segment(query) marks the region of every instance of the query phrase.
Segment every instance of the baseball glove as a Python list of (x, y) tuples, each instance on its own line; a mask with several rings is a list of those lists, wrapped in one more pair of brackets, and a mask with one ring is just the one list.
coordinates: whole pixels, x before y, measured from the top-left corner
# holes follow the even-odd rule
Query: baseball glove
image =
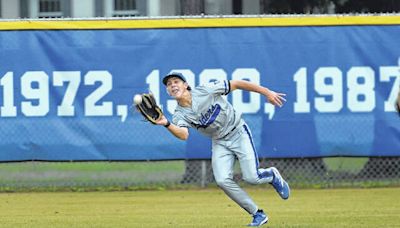
[(154, 97), (152, 93), (143, 93), (145, 94), (141, 94), (142, 101), (138, 104), (134, 104), (137, 110), (142, 114), (145, 119), (146, 120), (153, 124), (156, 124), (156, 120), (157, 121), (162, 117), (163, 113), (159, 106), (158, 106)]

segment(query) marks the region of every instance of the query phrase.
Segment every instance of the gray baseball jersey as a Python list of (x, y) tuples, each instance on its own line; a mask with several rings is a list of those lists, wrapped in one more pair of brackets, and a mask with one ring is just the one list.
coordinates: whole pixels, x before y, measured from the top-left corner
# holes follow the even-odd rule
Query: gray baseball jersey
[(230, 91), (230, 83), (226, 80), (222, 81), (216, 81), (208, 83), (202, 86), (196, 87), (192, 92), (192, 107), (182, 107), (178, 105), (173, 116), (173, 123), (181, 127), (191, 127), (196, 129), (203, 134), (212, 138), (213, 139), (222, 139), (238, 126), (241, 121), (241, 116), (235, 112), (232, 106), (222, 95), (227, 95)]
[(191, 91), (192, 95), (192, 107), (182, 107), (178, 105), (173, 116), (173, 123), (178, 126), (183, 127), (194, 128), (203, 134), (212, 138), (212, 164), (214, 176), (217, 183), (224, 191), (227, 195), (250, 214), (254, 214), (258, 209), (258, 207), (249, 196), (233, 179), (233, 170), (236, 157), (239, 161), (244, 180), (252, 184), (259, 184), (271, 182), (273, 177), (271, 170), (258, 168), (258, 157), (253, 142), (250, 130), (241, 117), (232, 106), (222, 95), (227, 95), (230, 91), (230, 82), (226, 80), (213, 82), (197, 87)]

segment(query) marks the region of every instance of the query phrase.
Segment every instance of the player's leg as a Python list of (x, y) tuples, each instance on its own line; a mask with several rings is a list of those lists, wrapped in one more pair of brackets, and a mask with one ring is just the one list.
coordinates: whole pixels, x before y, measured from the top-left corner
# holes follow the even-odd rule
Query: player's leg
[(232, 148), (237, 156), (239, 160), (244, 180), (249, 183), (254, 184), (258, 184), (269, 183), (273, 185), (276, 190), (283, 199), (287, 199), (290, 194), (290, 189), (288, 184), (282, 177), (277, 169), (273, 167), (265, 169), (259, 168), (258, 156), (253, 142), (253, 138), (250, 130), (247, 125), (244, 125), (242, 133), (240, 137), (233, 148)]
[(240, 206), (253, 216), (253, 221), (247, 226), (260, 226), (268, 222), (268, 216), (257, 206), (246, 192), (241, 189), (237, 183), (233, 179), (233, 170), (235, 159), (235, 155), (223, 145), (217, 144), (213, 142), (213, 148), (212, 163), (214, 175), (216, 181), (219, 187), (234, 201)]
[(237, 156), (240, 163), (241, 171), (242, 171), (243, 179), (247, 182), (251, 184), (258, 184), (271, 183), (273, 179), (273, 174), (270, 170), (266, 169), (259, 169), (259, 163), (258, 156), (253, 143), (253, 139), (250, 131), (246, 124), (244, 125), (240, 136), (234, 144), (232, 149)]
[(258, 207), (250, 197), (233, 179), (234, 170), (233, 169), (235, 161), (235, 155), (222, 144), (213, 142), (212, 149), (212, 165), (214, 177), (218, 186), (234, 201), (249, 213), (254, 215), (257, 211)]

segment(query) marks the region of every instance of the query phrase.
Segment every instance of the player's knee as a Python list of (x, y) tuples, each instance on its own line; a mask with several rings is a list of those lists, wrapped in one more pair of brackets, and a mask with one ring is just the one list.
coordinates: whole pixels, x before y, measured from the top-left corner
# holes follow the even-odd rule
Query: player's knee
[(218, 178), (220, 179), (216, 179), (216, 183), (220, 188), (224, 189), (229, 188), (229, 187), (231, 184), (231, 183), (233, 180), (229, 178)]

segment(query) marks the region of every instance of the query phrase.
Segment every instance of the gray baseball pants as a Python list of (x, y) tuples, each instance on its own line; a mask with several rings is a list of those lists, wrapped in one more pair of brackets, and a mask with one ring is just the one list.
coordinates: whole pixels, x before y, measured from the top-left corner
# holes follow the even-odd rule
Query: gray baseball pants
[(259, 184), (270, 183), (273, 178), (273, 174), (267, 169), (260, 169), (258, 166), (258, 157), (253, 142), (252, 136), (250, 130), (246, 124), (239, 126), (241, 129), (228, 137), (223, 139), (213, 140), (212, 145), (212, 166), (215, 179), (217, 184), (229, 197), (250, 214), (254, 214), (258, 209), (258, 207), (248, 194), (233, 180), (234, 169), (234, 165), (237, 157), (239, 162), (244, 181), (251, 184)]

